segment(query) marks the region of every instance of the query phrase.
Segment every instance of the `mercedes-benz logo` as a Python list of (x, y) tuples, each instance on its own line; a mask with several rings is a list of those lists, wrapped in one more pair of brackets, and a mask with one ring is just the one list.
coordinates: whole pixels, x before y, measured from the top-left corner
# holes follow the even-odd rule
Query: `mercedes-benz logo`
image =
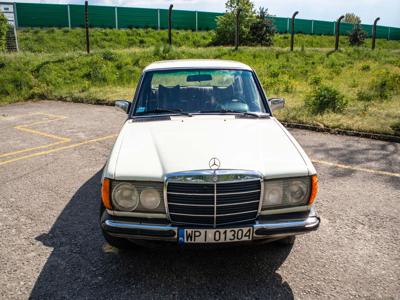
[(214, 170), (218, 170), (219, 169), (221, 164), (219, 159), (215, 157), (214, 157), (210, 159), (209, 164), (210, 169)]

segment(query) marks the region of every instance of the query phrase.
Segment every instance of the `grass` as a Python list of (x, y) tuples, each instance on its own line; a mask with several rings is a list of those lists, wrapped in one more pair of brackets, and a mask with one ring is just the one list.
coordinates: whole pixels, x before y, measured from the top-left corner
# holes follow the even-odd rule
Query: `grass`
[[(20, 49), (24, 51), (39, 53), (51, 53), (60, 52), (83, 51), (86, 49), (85, 38), (85, 30), (80, 28), (72, 29), (37, 29), (24, 29), (18, 30)], [(90, 37), (91, 49), (95, 50), (112, 49), (124, 49), (136, 47), (143, 48), (151, 46), (158, 46), (167, 43), (167, 31), (163, 30), (159, 31), (152, 29), (126, 29), (122, 30), (108, 29), (90, 29)], [(210, 46), (214, 37), (214, 31), (205, 31), (195, 32), (191, 31), (173, 30), (173, 44), (177, 47), (203, 47)], [(300, 34), (295, 34), (295, 47), (300, 48), (334, 48), (335, 36), (315, 36)], [(390, 41), (383, 39), (376, 39), (376, 45), (377, 49), (400, 49), (400, 41)], [(290, 41), (290, 34), (279, 34), (274, 37), (274, 47), (283, 48), (288, 48)], [(350, 47), (347, 36), (340, 36), (340, 47)], [(369, 48), (371, 44), (371, 39), (367, 39), (362, 47)]]
[[(399, 48), (400, 42), (387, 41), (386, 50), (379, 47), (374, 51), (364, 48), (343, 47), (341, 51), (333, 52), (323, 46), (328, 37), (313, 37), (303, 36), (303, 40), (313, 38), (316, 48), (298, 48), (293, 53), (284, 48), (242, 47), (237, 51), (229, 47), (205, 47), (212, 39), (212, 33), (203, 33), (179, 32), (174, 35), (174, 42), (189, 46), (160, 47), (160, 40), (166, 39), (166, 33), (152, 30), (132, 30), (121, 31), (121, 36), (132, 32), (140, 32), (142, 37), (133, 35), (125, 39), (126, 43), (117, 43), (118, 38), (111, 34), (112, 30), (92, 30), (99, 35), (96, 39), (92, 34), (92, 54), (86, 55), (77, 39), (82, 35), (82, 30), (63, 31), (65, 30), (48, 30), (50, 37), (40, 30), (36, 34), (43, 37), (42, 42), (24, 40), (23, 35), (19, 36), (21, 47), (26, 51), (14, 54), (0, 54), (0, 104), (4, 104), (32, 99), (55, 99), (91, 103), (104, 103), (119, 99), (131, 99), (137, 82), (143, 68), (150, 63), (157, 60), (188, 58), (213, 58), (237, 60), (248, 64), (255, 69), (268, 96), (281, 96), (287, 99), (286, 109), (275, 113), (280, 120), (370, 132), (400, 135), (400, 52), (389, 48)], [(320, 87), (327, 86), (335, 90), (332, 94), (344, 100), (345, 106), (338, 111), (332, 110), (314, 112), (307, 107), (306, 100)], [(51, 35), (76, 35), (75, 42), (65, 42), (63, 38), (52, 39)], [(284, 35), (276, 37), (276, 45), (285, 40)], [(142, 38), (146, 43), (134, 44)], [(32, 35), (35, 30), (23, 31)], [(109, 32), (106, 37), (99, 33)], [(30, 51), (26, 50), (29, 45)]]

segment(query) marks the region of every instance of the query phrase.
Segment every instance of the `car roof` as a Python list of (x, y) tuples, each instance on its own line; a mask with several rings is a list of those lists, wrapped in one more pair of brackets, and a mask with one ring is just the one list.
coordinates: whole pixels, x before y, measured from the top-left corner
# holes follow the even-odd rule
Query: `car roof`
[(159, 61), (152, 63), (145, 68), (144, 72), (156, 70), (186, 69), (229, 69), (252, 70), (248, 65), (238, 62), (229, 60), (205, 59), (183, 59), (179, 60), (169, 60)]

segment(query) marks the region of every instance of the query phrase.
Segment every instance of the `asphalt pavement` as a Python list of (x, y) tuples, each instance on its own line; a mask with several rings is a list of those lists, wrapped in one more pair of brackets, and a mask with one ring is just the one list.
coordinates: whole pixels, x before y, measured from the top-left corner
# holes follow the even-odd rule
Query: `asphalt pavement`
[(298, 237), (293, 247), (283, 247), (273, 244), (212, 249), (182, 249), (171, 247), (134, 248), (127, 251), (119, 251), (105, 243), (98, 225), (101, 171), (126, 115), (121, 111), (111, 107), (59, 102), (42, 101), (0, 107), (0, 299), (58, 299), (62, 298), (119, 299), (197, 298), (228, 299), (322, 299), (333, 298), (400, 299), (400, 144), (300, 130), (290, 130), (313, 161), (319, 174), (319, 193), (317, 197), (317, 209), (323, 221), (318, 231)]

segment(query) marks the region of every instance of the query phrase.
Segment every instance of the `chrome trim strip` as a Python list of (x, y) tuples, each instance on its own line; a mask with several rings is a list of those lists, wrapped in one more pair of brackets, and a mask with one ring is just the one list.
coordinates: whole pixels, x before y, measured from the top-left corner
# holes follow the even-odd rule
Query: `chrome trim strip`
[(164, 180), (163, 192), (164, 198), (163, 196), (164, 200), (164, 204), (167, 218), (171, 223), (171, 220), (169, 212), (167, 197), (167, 190), (168, 182), (165, 177)]
[(189, 183), (210, 184), (214, 184), (212, 179), (215, 175), (220, 176), (228, 175), (237, 176), (244, 176), (248, 177), (243, 179), (237, 178), (233, 180), (219, 181), (218, 180), (217, 184), (226, 183), (233, 183), (251, 181), (263, 178), (263, 176), (260, 172), (256, 171), (243, 170), (229, 169), (221, 169), (217, 170), (206, 169), (202, 170), (198, 170), (184, 171), (166, 174), (165, 179), (172, 183), (183, 183), (186, 181), (178, 180), (174, 180), (174, 176), (182, 179), (185, 177), (191, 177), (198, 176), (209, 177), (209, 180), (205, 181), (204, 178), (197, 179), (202, 182), (196, 181)]
[(261, 210), (260, 215), (266, 215), (281, 214), (295, 212), (299, 212), (308, 211), (312, 208), (310, 207), (312, 206), (306, 205), (303, 206), (299, 206), (283, 208), (279, 208), (273, 209), (273, 208), (265, 210)]
[(173, 226), (167, 225), (168, 226), (160, 225), (153, 225), (139, 224), (126, 222), (120, 221), (109, 220), (105, 220), (105, 224), (108, 226), (112, 227), (128, 229), (142, 229), (146, 230), (163, 231), (169, 231), (174, 230), (172, 231), (177, 231), (178, 228)]
[(109, 227), (116, 229), (132, 229), (153, 231), (157, 232), (163, 231), (167, 232), (168, 231), (174, 231), (174, 237), (163, 237), (159, 236), (155, 237), (153, 236), (139, 235), (135, 235), (120, 233), (110, 233), (111, 235), (116, 236), (120, 236), (130, 238), (146, 239), (165, 240), (176, 241), (177, 239), (178, 227), (167, 225), (168, 226), (162, 225), (154, 225), (138, 224), (119, 221), (109, 220), (105, 220), (104, 224)]
[[(212, 207), (215, 205), (207, 204), (191, 204), (181, 203), (169, 202), (170, 205), (184, 206), (197, 207)], [(251, 200), (253, 201), (249, 201), (237, 203), (219, 204), (217, 204), (217, 207), (221, 207), (232, 206), (248, 204), (253, 203), (259, 202), (259, 200)]]
[(254, 232), (258, 229), (274, 230), (278, 229), (297, 228), (303, 228), (305, 229), (314, 227), (318, 225), (320, 221), (318, 217), (314, 216), (311, 216), (304, 220), (281, 221), (274, 221), (262, 223), (257, 224), (253, 225), (255, 231)]
[[(234, 195), (247, 194), (259, 192), (262, 190), (252, 190), (250, 191), (239, 192), (221, 193), (216, 193), (211, 194), (207, 193), (208, 194), (194, 193), (189, 193), (171, 192), (167, 192), (167, 194), (180, 195), (198, 196), (214, 196), (214, 194), (225, 196), (223, 195)], [(214, 190), (216, 191), (216, 189)]]
[(160, 213), (151, 213), (133, 212), (128, 212), (111, 210), (107, 209), (107, 213), (110, 215), (114, 216), (129, 217), (136, 217), (151, 218), (155, 218), (164, 219), (167, 217), (166, 214)]
[(259, 205), (258, 210), (257, 217), (260, 215), (262, 207), (264, 196), (264, 181), (262, 177), (260, 180), (260, 186), (261, 190), (260, 194)]
[[(216, 219), (217, 217), (217, 186), (215, 181), (214, 183), (214, 228), (216, 228), (217, 223)], [(215, 172), (214, 170), (214, 174), (216, 174)]]
[[(223, 181), (217, 182), (218, 185), (221, 184), (237, 183), (240, 182), (248, 182), (255, 181), (259, 178), (257, 177), (255, 177), (251, 179), (241, 179), (229, 181)], [(215, 183), (206, 181), (204, 182), (186, 182), (186, 183), (195, 184), (207, 184), (212, 185)], [(171, 180), (168, 182), (173, 183), (185, 183), (184, 181)]]
[(234, 213), (224, 214), (205, 215), (199, 214), (193, 214), (175, 213), (171, 213), (169, 214), (176, 215), (186, 216), (201, 217), (214, 217), (215, 220), (215, 216), (220, 217), (226, 216), (237, 215), (245, 214), (257, 212), (257, 210), (253, 210), (251, 211), (247, 211)]

